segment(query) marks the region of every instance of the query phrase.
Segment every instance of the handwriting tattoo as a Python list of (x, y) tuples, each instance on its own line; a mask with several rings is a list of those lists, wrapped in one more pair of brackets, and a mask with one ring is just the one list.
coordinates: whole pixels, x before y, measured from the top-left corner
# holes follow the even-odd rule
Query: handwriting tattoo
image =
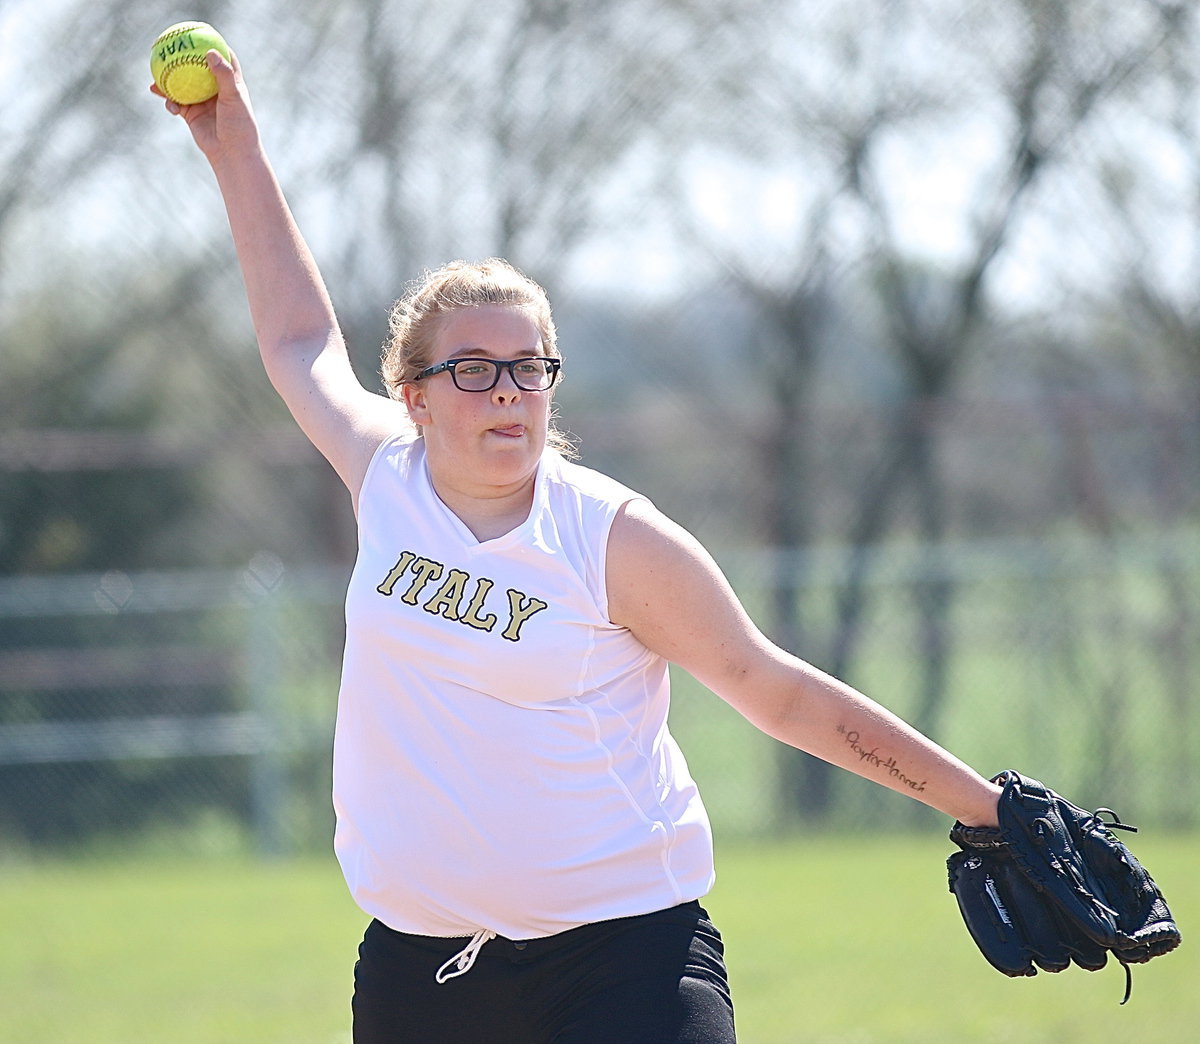
[(861, 735), (857, 730), (847, 729), (842, 725), (838, 725), (836, 731), (841, 735), (854, 754), (858, 756), (860, 762), (880, 770), (897, 782), (915, 792), (923, 792), (926, 788), (926, 781), (911, 779), (898, 766), (893, 755), (884, 759), (878, 752), (878, 747), (868, 749), (861, 741)]

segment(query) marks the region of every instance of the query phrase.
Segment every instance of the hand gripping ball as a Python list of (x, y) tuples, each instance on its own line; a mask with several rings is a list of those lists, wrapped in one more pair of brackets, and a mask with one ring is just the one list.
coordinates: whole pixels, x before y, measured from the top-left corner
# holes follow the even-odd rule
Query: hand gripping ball
[(186, 21), (170, 26), (156, 40), (151, 51), (150, 68), (154, 81), (166, 97), (181, 105), (197, 104), (213, 97), (217, 92), (217, 83), (206, 62), (206, 55), (209, 50), (217, 50), (229, 61), (231, 52), (221, 35), (209, 24), (197, 21)]

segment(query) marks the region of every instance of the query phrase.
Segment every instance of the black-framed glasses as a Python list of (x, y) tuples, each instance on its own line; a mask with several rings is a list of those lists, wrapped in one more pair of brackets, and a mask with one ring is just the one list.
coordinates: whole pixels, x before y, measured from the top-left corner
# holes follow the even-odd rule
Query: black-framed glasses
[(561, 359), (544, 356), (534, 356), (508, 360), (496, 360), (485, 358), (454, 358), (424, 369), (413, 378), (414, 383), (445, 371), (449, 372), (456, 387), (460, 390), (470, 392), (488, 392), (498, 384), (502, 371), (507, 369), (516, 388), (527, 391), (546, 391), (553, 386), (561, 368)]

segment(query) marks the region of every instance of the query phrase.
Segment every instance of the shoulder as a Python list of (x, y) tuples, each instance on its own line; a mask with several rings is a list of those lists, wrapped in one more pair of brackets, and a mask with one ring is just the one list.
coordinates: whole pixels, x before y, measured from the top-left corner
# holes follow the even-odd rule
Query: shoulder
[(354, 494), (356, 509), (360, 511), (363, 505), (372, 503), (379, 495), (381, 487), (388, 488), (390, 479), (401, 485), (406, 485), (409, 479), (420, 466), (424, 458), (424, 442), (412, 430), (400, 430), (386, 435), (374, 445), (363, 467), (361, 480)]
[(704, 684), (728, 697), (728, 689), (769, 646), (745, 610), (716, 561), (692, 534), (645, 501), (632, 501), (622, 507), (612, 526), (606, 571), (611, 621), (630, 630), (651, 650), (686, 669)]
[(613, 522), (609, 544), (610, 572), (619, 578), (632, 582), (656, 576), (660, 582), (671, 576), (673, 570), (684, 568), (689, 570), (698, 568), (704, 573), (717, 568), (703, 545), (686, 529), (671, 519), (644, 498), (633, 498), (620, 505)]
[(575, 531), (581, 541), (595, 546), (601, 567), (609, 545), (611, 528), (620, 513), (630, 503), (648, 503), (643, 495), (605, 474), (565, 459), (555, 451), (549, 450), (544, 457), (537, 496), (554, 518), (561, 533)]
[(581, 500), (613, 505), (615, 509), (632, 500), (645, 500), (644, 495), (626, 486), (610, 476), (567, 459), (554, 450), (547, 450), (544, 459), (544, 473), (547, 484), (551, 487), (566, 491)]
[(413, 431), (401, 430), (391, 432), (383, 437), (375, 448), (368, 463), (368, 475), (373, 468), (384, 467), (394, 470), (406, 471), (424, 457), (424, 441)]
[(398, 432), (412, 431), (414, 427), (403, 405), (396, 401), (366, 390), (355, 380), (339, 379), (340, 366), (336, 361), (310, 367), (320, 375), (319, 379), (312, 375), (292, 380), (277, 366), (272, 372), (272, 377), (304, 433), (334, 468), (351, 494), (356, 497), (364, 476), (380, 444)]
[(621, 505), (613, 521), (608, 542), (607, 575), (611, 604), (615, 612), (626, 618), (615, 622), (644, 621), (645, 614), (656, 609), (670, 613), (683, 610), (698, 598), (727, 597), (729, 590), (725, 577), (707, 550), (689, 531), (665, 515), (646, 500), (634, 499)]

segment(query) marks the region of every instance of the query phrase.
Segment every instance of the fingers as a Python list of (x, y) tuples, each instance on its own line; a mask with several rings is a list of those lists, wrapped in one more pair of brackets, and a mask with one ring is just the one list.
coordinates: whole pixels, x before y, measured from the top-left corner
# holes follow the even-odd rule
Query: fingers
[(226, 60), (218, 50), (209, 50), (206, 55), (206, 61), (210, 70), (217, 80), (220, 91), (232, 90), (236, 81), (241, 76), (241, 69), (235, 54), (231, 51), (231, 60)]
[(226, 61), (222, 54), (218, 51), (214, 49), (210, 49), (206, 54), (206, 61), (214, 76), (225, 73), (232, 70), (232, 65)]
[[(240, 65), (235, 55), (231, 51), (232, 61), (227, 61), (219, 51), (212, 49), (205, 54), (205, 61), (217, 82), (218, 97), (222, 94), (233, 94), (241, 77)], [(164, 100), (167, 111), (174, 115), (180, 115), (188, 106), (184, 106), (169, 99), (156, 83), (152, 83), (149, 88), (150, 92)]]
[[(229, 60), (214, 48), (205, 53), (205, 63), (216, 81), (217, 93), (207, 101), (186, 105), (171, 100), (155, 83), (150, 86), (151, 93), (162, 99), (168, 113), (175, 116), (182, 116), (190, 125), (200, 117), (209, 118), (220, 112), (226, 113), (223, 118), (225, 122), (238, 119), (238, 108), (243, 108), (249, 113), (249, 103), (241, 73), (241, 67), (236, 55), (231, 50)], [(217, 117), (218, 124), (223, 120)]]
[(179, 104), (168, 98), (161, 90), (156, 83), (152, 83), (149, 87), (149, 92), (164, 100), (165, 109), (172, 115), (180, 115), (182, 108)]

